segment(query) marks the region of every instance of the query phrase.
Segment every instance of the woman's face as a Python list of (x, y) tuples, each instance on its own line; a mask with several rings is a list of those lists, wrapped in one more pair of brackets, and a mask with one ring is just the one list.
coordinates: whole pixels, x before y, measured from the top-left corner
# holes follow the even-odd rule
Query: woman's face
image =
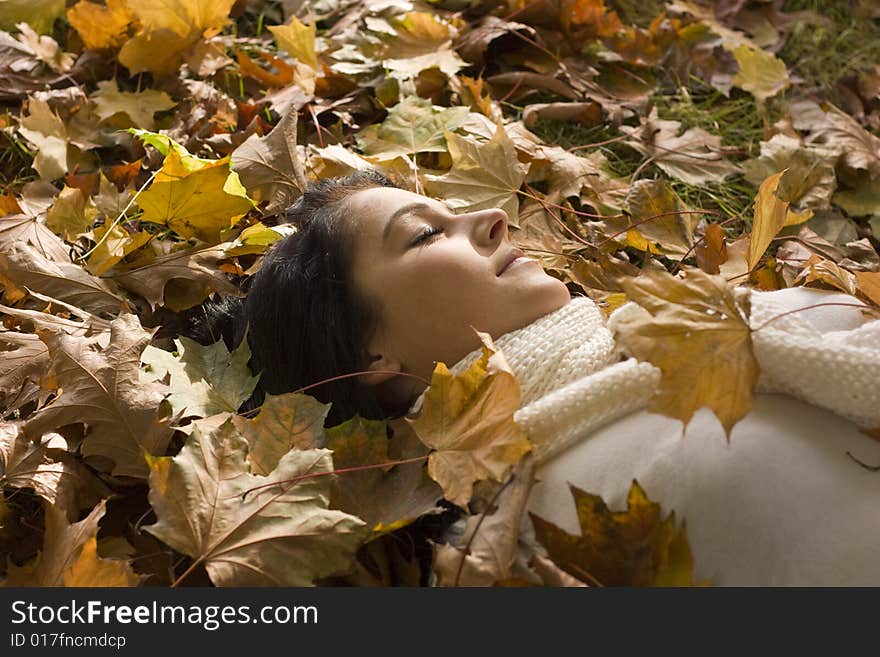
[[(442, 202), (401, 189), (379, 187), (361, 191), (349, 197), (349, 207), (355, 223), (354, 276), (355, 284), (382, 304), (379, 328), (369, 347), (373, 361), (371, 369), (396, 369), (430, 379), (436, 360), (451, 365), (482, 344), (473, 329), (489, 333), (493, 338), (525, 325), (571, 301), (565, 284), (545, 273), (538, 261), (523, 258), (501, 271), (520, 252), (509, 240), (507, 214), (501, 209), (488, 209), (456, 215)], [(377, 374), (367, 381), (374, 384), (385, 380)]]

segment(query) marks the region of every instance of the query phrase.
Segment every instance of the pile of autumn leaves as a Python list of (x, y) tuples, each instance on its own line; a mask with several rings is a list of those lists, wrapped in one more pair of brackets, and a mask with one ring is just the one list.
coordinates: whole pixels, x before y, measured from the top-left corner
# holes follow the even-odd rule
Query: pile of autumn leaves
[[(160, 344), (153, 337), (160, 312), (185, 312), (212, 294), (240, 295), (228, 275), (251, 276), (267, 248), (292, 230), (264, 219), (286, 208), (310, 180), (366, 169), (379, 170), (460, 209), (505, 208), (520, 245), (571, 286), (579, 286), (608, 312), (629, 298), (653, 310), (652, 326), (700, 320), (703, 337), (673, 343), (665, 358), (693, 365), (687, 373), (655, 358), (649, 326), (631, 325), (625, 338), (630, 351), (666, 373), (654, 409), (688, 421), (695, 408), (662, 404), (680, 389), (700, 388), (727, 431), (746, 411), (754, 383), (749, 328), (733, 302), (732, 283), (771, 289), (818, 281), (880, 305), (880, 260), (868, 239), (850, 235), (852, 220), (830, 212), (832, 205), (856, 216), (880, 215), (880, 140), (851, 115), (808, 98), (793, 99), (785, 121), (754, 157), (738, 165), (727, 158), (718, 136), (646, 110), (655, 84), (648, 73), (660, 63), (724, 88), (737, 87), (765, 104), (792, 86), (785, 65), (736, 24), (750, 9), (720, 21), (703, 3), (675, 2), (646, 29), (626, 25), (601, 1), (506, 3), (470, 26), (458, 14), (406, 1), (320, 4), (321, 16), (289, 16), (268, 27), (272, 40), (231, 34), (228, 16), (248, 3), (200, 0), (76, 2), (41, 0), (21, 9), (0, 34), (0, 96), (21, 108), (0, 118), (4, 133), (40, 178), (0, 193), (0, 285), (3, 289), (0, 378), (1, 541), (7, 585), (214, 585), (419, 584), (424, 574), (398, 535), (441, 510), (441, 499), (471, 512), (459, 543), (435, 545), (431, 569), (439, 584), (689, 584), (692, 568), (685, 534), (634, 484), (627, 511), (612, 512), (588, 492), (572, 490), (588, 540), (532, 517), (545, 554), (533, 554), (528, 580), (513, 571), (522, 512), (532, 483), (531, 443), (512, 420), (520, 398), (515, 377), (486, 334), (484, 356), (458, 378), (439, 364), (418, 417), (387, 423), (356, 418), (325, 429), (328, 407), (300, 391), (269, 397), (252, 418), (235, 413), (256, 384), (246, 343), (230, 354), (221, 342), (205, 347), (184, 338)], [(584, 157), (543, 142), (526, 128), (541, 118), (612, 123), (622, 140), (666, 176), (698, 186), (740, 172), (758, 186), (751, 230), (733, 240), (682, 202), (665, 179), (615, 179), (599, 150)], [(723, 331), (744, 375), (721, 383), (701, 380), (713, 338)], [(524, 102), (523, 121), (506, 121), (499, 100)], [(47, 35), (57, 17), (66, 20), (66, 45)], [(669, 264), (689, 259), (685, 280), (666, 274)], [(615, 54), (587, 62), (584, 45)], [(562, 102), (527, 103), (535, 90)], [(825, 238), (812, 230), (814, 214), (823, 215)], [(781, 234), (789, 236), (769, 259), (764, 253)], [(623, 534), (641, 537), (631, 544), (610, 539)], [(487, 78), (461, 73), (488, 68)]]

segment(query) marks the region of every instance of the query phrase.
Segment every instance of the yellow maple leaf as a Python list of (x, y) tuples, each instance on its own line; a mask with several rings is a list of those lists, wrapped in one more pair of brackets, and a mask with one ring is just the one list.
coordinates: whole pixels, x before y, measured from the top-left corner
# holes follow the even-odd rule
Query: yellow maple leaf
[(183, 238), (195, 237), (208, 242), (219, 242), (221, 231), (230, 227), (253, 207), (253, 202), (249, 199), (236, 174), (229, 169), (229, 156), (220, 160), (204, 163), (197, 170), (191, 170), (192, 161), (186, 162), (178, 149), (171, 148), (168, 152), (162, 167), (151, 186), (137, 197), (137, 203), (144, 210), (143, 220), (168, 226)]
[[(92, 251), (85, 266), (86, 270), (96, 276), (101, 276), (126, 256), (139, 248), (149, 241), (151, 235), (145, 231), (130, 234), (119, 226), (106, 223), (95, 228), (92, 233), (92, 238), (100, 244)], [(109, 235), (105, 237), (109, 227)]]
[(115, 48), (121, 45), (127, 39), (129, 27), (135, 18), (134, 14), (129, 10), (125, 0), (106, 0), (106, 7), (86, 0), (82, 0), (67, 10), (68, 21), (80, 36), (86, 48), (96, 50)]
[(292, 16), (289, 25), (269, 26), (268, 28), (275, 37), (276, 46), (280, 49), (285, 51), (301, 62), (316, 70), (318, 69), (318, 63), (315, 44), (316, 28), (315, 24), (307, 25), (301, 22), (296, 16)]
[(624, 317), (615, 326), (615, 331), (629, 353), (639, 359), (650, 362), (661, 370), (661, 381), (648, 409), (683, 421), (684, 429), (697, 409), (707, 405), (719, 419), (729, 440), (731, 429), (751, 408), (754, 387), (758, 376), (758, 365), (753, 353), (746, 309), (742, 309), (733, 293), (733, 287), (721, 276), (707, 274), (698, 269), (689, 269), (684, 280), (656, 271), (645, 272), (635, 279), (623, 278), (621, 284), (630, 299), (649, 311)]
[(167, 75), (175, 72), (182, 62), (184, 54), (207, 35), (216, 34), (225, 24), (235, 0), (165, 0), (159, 3), (143, 0), (129, 2), (129, 8), (143, 27), (132, 39), (125, 43), (120, 51), (118, 59), (132, 74), (143, 71), (150, 71), (159, 75)]
[(531, 443), (514, 421), (513, 416), (520, 403), (519, 385), (502, 352), (496, 348), (489, 334), (476, 331), (483, 343), (483, 355), (460, 375), (455, 377), (441, 361), (433, 372), (431, 386), (426, 390), (420, 414), (414, 419), (406, 418), (422, 442), (435, 450), (428, 456), (428, 474), (443, 487), (445, 498), (463, 507), (470, 499), (474, 482), (485, 479), (500, 481), (510, 467), (532, 448)]

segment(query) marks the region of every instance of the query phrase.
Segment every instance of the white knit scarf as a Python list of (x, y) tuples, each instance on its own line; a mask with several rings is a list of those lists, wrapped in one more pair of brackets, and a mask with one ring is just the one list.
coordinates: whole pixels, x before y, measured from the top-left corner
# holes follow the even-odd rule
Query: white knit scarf
[[(513, 417), (533, 443), (538, 462), (545, 461), (604, 424), (647, 406), (660, 380), (660, 370), (649, 363), (624, 357), (611, 332), (617, 324), (648, 312), (630, 301), (606, 318), (588, 297), (574, 297), (569, 303), (523, 327), (493, 338), (496, 346), (504, 353), (521, 387), (521, 404)], [(865, 428), (880, 427), (880, 320), (870, 321), (855, 329), (822, 333), (815, 328), (798, 313), (785, 316), (752, 334), (753, 348), (761, 370), (757, 392), (783, 392), (827, 408)], [(788, 309), (773, 299), (773, 295), (739, 287), (735, 293), (750, 296), (750, 325), (753, 329)], [(459, 375), (483, 354), (480, 346), (449, 368), (454, 375)], [(411, 406), (411, 413), (421, 408), (423, 395)]]
[[(659, 383), (660, 370), (651, 365), (631, 359), (620, 361), (621, 354), (599, 308), (588, 297), (574, 297), (569, 303), (523, 327), (493, 338), (495, 344), (504, 354), (520, 385), (521, 401), (514, 418), (535, 446), (536, 458), (541, 461), (566, 448), (580, 436), (608, 422), (645, 406)], [(453, 375), (460, 375), (483, 354), (480, 346), (449, 368)], [(423, 395), (412, 406), (413, 412), (421, 406)]]

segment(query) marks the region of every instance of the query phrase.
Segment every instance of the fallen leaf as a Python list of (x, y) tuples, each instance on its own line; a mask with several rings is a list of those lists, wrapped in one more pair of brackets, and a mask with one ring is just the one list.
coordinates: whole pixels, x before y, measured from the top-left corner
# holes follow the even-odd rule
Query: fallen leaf
[(746, 44), (742, 44), (733, 49), (732, 52), (739, 66), (739, 70), (732, 80), (733, 84), (749, 92), (761, 103), (789, 87), (791, 83), (785, 63), (773, 54)]
[(48, 351), (44, 343), (34, 334), (0, 330), (0, 396), (0, 409), (4, 417), (12, 411), (34, 400), (42, 405), (49, 393), (40, 387), (39, 382), (44, 373), (48, 371), (50, 362)]
[[(166, 298), (166, 288), (173, 281), (182, 280), (199, 288), (201, 300), (194, 302), (200, 304), (213, 290), (225, 296), (243, 296), (242, 292), (218, 269), (218, 262), (228, 256), (225, 251), (230, 243), (185, 249), (173, 252), (144, 263), (134, 263), (125, 272), (109, 276), (123, 287), (140, 295), (154, 308), (159, 305), (169, 306), (169, 302)], [(171, 308), (179, 311), (184, 308)]]
[(280, 459), (276, 468), (266, 477), (249, 474), (246, 463), (247, 443), (228, 420), (214, 431), (203, 432), (196, 427), (177, 457), (150, 458), (149, 499), (159, 521), (145, 528), (163, 542), (205, 566), (212, 582), (217, 586), (311, 586), (315, 578), (330, 575), (349, 568), (356, 550), (367, 533), (364, 523), (356, 517), (328, 508), (331, 481), (327, 475), (333, 469), (330, 451), (325, 449), (304, 450), (292, 449)]
[(868, 171), (872, 179), (876, 179), (880, 172), (880, 138), (866, 131), (857, 121), (835, 106), (827, 103), (821, 105), (808, 99), (790, 103), (789, 111), (795, 129), (810, 131), (806, 143), (823, 145), (837, 153), (845, 165), (854, 169), (863, 169)]
[(530, 513), (538, 541), (547, 548), (550, 558), (561, 568), (581, 581), (602, 586), (693, 586), (693, 561), (684, 525), (676, 529), (674, 510), (662, 519), (659, 503), (652, 502), (634, 478), (628, 497), (626, 511), (610, 511), (602, 498), (570, 485), (577, 511), (582, 535), (571, 535), (550, 522)]
[(28, 107), (28, 115), (21, 120), (18, 132), (27, 139), (37, 150), (33, 163), (33, 167), (43, 179), (50, 180), (62, 177), (68, 170), (67, 150), (68, 146), (68, 136), (66, 127), (63, 121), (52, 111), (47, 102), (36, 98), (29, 98)]
[(253, 203), (248, 196), (236, 173), (229, 168), (229, 157), (206, 164), (193, 171), (187, 169), (192, 165), (186, 164), (177, 149), (170, 149), (161, 169), (148, 189), (137, 196), (137, 203), (144, 212), (140, 219), (167, 226), (184, 238), (197, 237), (207, 242), (219, 242), (221, 231), (230, 227), (253, 207)]
[(122, 46), (118, 56), (119, 62), (128, 68), (131, 74), (149, 71), (161, 76), (175, 72), (183, 61), (184, 53), (201, 40), (206, 32), (218, 30), (224, 26), (235, 0), (163, 0), (163, 2), (127, 2), (129, 10), (135, 15), (142, 28)]
[(37, 60), (43, 62), (53, 71), (64, 74), (68, 73), (72, 67), (74, 60), (73, 54), (63, 52), (58, 43), (50, 36), (37, 34), (27, 23), (22, 23), (18, 25), (20, 33), (19, 41)]
[(85, 269), (90, 273), (96, 276), (102, 276), (126, 256), (135, 251), (148, 242), (152, 236), (146, 230), (130, 234), (118, 225), (105, 223), (93, 229), (90, 236), (96, 242), (96, 246), (86, 262)]
[(86, 48), (97, 50), (114, 49), (122, 45), (128, 37), (129, 27), (135, 19), (134, 14), (129, 10), (125, 0), (106, 0), (106, 7), (86, 0), (81, 0), (67, 10), (67, 17), (70, 24), (78, 33)]
[(76, 237), (85, 233), (91, 228), (97, 217), (97, 209), (91, 198), (86, 196), (81, 190), (65, 186), (48, 211), (46, 217), (46, 226), (56, 234), (70, 242), (75, 241)]
[(683, 256), (690, 252), (694, 239), (694, 232), (697, 222), (697, 215), (689, 212), (687, 207), (665, 180), (637, 180), (631, 187), (626, 197), (635, 231), (654, 246), (661, 254)]
[(719, 420), (728, 439), (733, 426), (749, 412), (759, 367), (752, 351), (748, 314), (734, 298), (733, 289), (722, 276), (713, 276), (696, 269), (689, 269), (683, 281), (663, 271), (645, 272), (636, 279), (622, 279), (622, 285), (628, 297), (649, 312), (642, 316), (618, 323), (615, 329), (627, 351), (638, 359), (650, 362), (661, 370), (661, 381), (649, 406), (649, 410), (682, 420), (685, 429), (697, 409), (707, 405)]
[(776, 134), (768, 141), (761, 141), (761, 156), (743, 163), (746, 180), (759, 186), (766, 178), (780, 171), (786, 170), (779, 183), (776, 194), (782, 200), (802, 208), (821, 208), (828, 207), (831, 197), (837, 186), (834, 164), (836, 156), (831, 150), (816, 146), (803, 146), (799, 140), (783, 134)]
[(90, 97), (94, 104), (96, 113), (102, 120), (106, 120), (119, 113), (125, 114), (128, 118), (131, 125), (153, 131), (155, 124), (154, 115), (158, 112), (169, 110), (177, 105), (165, 92), (152, 89), (136, 92), (125, 92), (118, 89), (116, 79), (98, 82), (98, 89)]
[(582, 190), (590, 185), (592, 179), (605, 176), (603, 169), (606, 160), (601, 153), (596, 152), (584, 157), (569, 152), (559, 147), (540, 146), (536, 149), (531, 161), (526, 182), (533, 183), (540, 180), (546, 180), (548, 184), (548, 197), (562, 199), (574, 196), (580, 196)]
[(468, 517), (464, 532), (455, 545), (448, 543), (434, 546), (434, 559), (433, 570), (437, 577), (437, 586), (492, 586), (509, 578), (517, 553), (521, 522), (528, 497), (534, 482), (535, 462), (531, 455), (525, 455), (511, 475), (511, 481), (498, 495), (492, 508), (481, 514)]
[(358, 146), (367, 155), (390, 159), (404, 155), (412, 156), (422, 152), (444, 152), (448, 149), (444, 132), (456, 130), (469, 113), (469, 109), (464, 107), (454, 107), (441, 110), (433, 107), (431, 101), (415, 96), (410, 96), (405, 98), (389, 110), (387, 118), (382, 123), (369, 126), (358, 134)]
[(501, 480), (512, 465), (531, 449), (531, 444), (512, 418), (520, 403), (519, 385), (502, 352), (497, 350), (489, 334), (476, 331), (483, 343), (483, 355), (460, 375), (455, 377), (443, 363), (437, 363), (417, 417), (407, 420), (423, 443), (433, 449), (428, 461), (428, 472), (443, 488), (446, 499), (462, 507), (470, 500), (474, 482), (486, 479)]
[(294, 448), (305, 450), (325, 447), (324, 421), (330, 409), (330, 405), (319, 402), (311, 396), (299, 393), (286, 393), (279, 395), (267, 394), (256, 416), (252, 419), (239, 416), (233, 417), (233, 422), (248, 444), (248, 457), (251, 473), (265, 475), (274, 470), (282, 456)]
[(429, 12), (412, 11), (401, 15), (390, 17), (385, 24), (389, 27), (390, 31), (381, 30), (380, 34), (385, 42), (373, 56), (381, 59), (381, 63), (391, 76), (406, 78), (414, 77), (426, 68), (437, 67), (448, 77), (455, 75), (466, 64), (452, 48), (452, 41), (457, 35), (457, 31), (451, 23), (435, 13)]
[(779, 198), (775, 192), (785, 171), (781, 171), (770, 176), (762, 182), (755, 200), (754, 215), (749, 245), (748, 264), (749, 271), (754, 269), (763, 255), (772, 240), (784, 226), (793, 225), (804, 222), (812, 216), (812, 211), (808, 210), (802, 213), (795, 213), (789, 207), (789, 203)]
[[(880, 217), (880, 175), (871, 181), (869, 173), (859, 177), (857, 186), (851, 189), (838, 190), (832, 199), (833, 203), (847, 212), (850, 216), (871, 216)], [(874, 235), (880, 234), (880, 230), (875, 230)]]
[(701, 128), (694, 127), (686, 130), (679, 135), (680, 122), (672, 120), (659, 119), (655, 107), (647, 118), (643, 117), (641, 126), (637, 127), (621, 125), (620, 131), (634, 138), (623, 142), (650, 158), (669, 175), (689, 184), (699, 185), (712, 181), (717, 181), (740, 171), (739, 167), (727, 160), (721, 153), (721, 140), (719, 136), (710, 134)]
[(42, 33), (47, 33), (51, 31), (55, 19), (63, 15), (65, 7), (65, 0), (4, 0), (0, 14), (0, 29), (10, 29), (20, 22), (26, 23), (36, 31)]
[(792, 284), (808, 283), (816, 281), (820, 281), (856, 297), (858, 287), (856, 276), (830, 260), (825, 259), (813, 253), (802, 266), (801, 271)]
[(231, 167), (240, 177), (242, 183), (256, 203), (268, 202), (263, 213), (271, 215), (287, 209), (289, 205), (301, 195), (307, 184), (301, 160), (297, 150), (297, 112), (291, 109), (265, 137), (252, 135), (231, 154)]
[(4, 586), (55, 587), (63, 586), (114, 587), (129, 587), (138, 585), (140, 580), (127, 561), (114, 559), (102, 559), (97, 557), (97, 542), (98, 522), (104, 516), (106, 501), (101, 501), (84, 520), (73, 524), (68, 523), (63, 511), (48, 503), (44, 503), (45, 523), (45, 533), (42, 551), (35, 564), (22, 567), (10, 564)]
[(869, 272), (855, 271), (854, 274), (859, 291), (872, 302), (880, 308), (880, 273), (874, 272)]
[(140, 356), (141, 362), (148, 366), (148, 373), (142, 373), (142, 380), (159, 380), (170, 374), (170, 394), (166, 397), (175, 415), (205, 417), (224, 412), (236, 412), (241, 404), (250, 397), (258, 381), (259, 376), (252, 376), (248, 364), (251, 354), (247, 340), (243, 339), (236, 349), (230, 353), (222, 339), (211, 345), (204, 346), (184, 336), (174, 340), (176, 354), (148, 345)]
[(36, 494), (54, 504), (58, 487), (63, 476), (69, 472), (64, 463), (55, 461), (47, 453), (47, 448), (54, 434), (43, 436), (39, 443), (35, 443), (25, 437), (21, 430), (21, 423), (0, 421), (0, 483), (17, 488), (32, 488)]
[(445, 136), (453, 164), (450, 171), (443, 175), (425, 175), (425, 186), (431, 195), (445, 200), (454, 210), (463, 212), (489, 208), (500, 208), (506, 212), (511, 225), (518, 227), (518, 192), (529, 166), (521, 163), (516, 158), (514, 147), (503, 126), (499, 124), (490, 142), (482, 143), (446, 131)]
[(81, 321), (75, 321), (69, 318), (43, 312), (0, 305), (0, 310), (9, 316), (32, 324), (35, 329), (48, 330), (73, 336), (90, 337), (96, 337), (100, 334), (107, 334), (101, 337), (109, 341), (110, 321), (77, 307), (60, 300), (30, 290), (30, 295), (35, 298), (55, 307), (55, 311), (67, 312), (76, 316)]
[[(0, 251), (0, 275), (20, 287), (25, 287), (64, 301), (93, 313), (107, 312), (115, 314), (122, 310), (129, 309), (127, 302), (115, 293), (108, 283), (87, 273), (80, 267), (69, 262), (57, 262), (49, 260), (43, 256), (33, 247), (24, 242), (9, 246), (5, 251)], [(10, 290), (6, 288), (5, 293), (8, 300)]]
[(325, 446), (333, 451), (334, 470), (338, 471), (335, 488), (331, 496), (331, 506), (363, 519), (371, 530), (372, 538), (399, 529), (424, 515), (442, 511), (436, 504), (443, 496), (441, 488), (424, 473), (424, 460), (344, 473), (346, 469), (417, 458), (427, 456), (428, 450), (419, 440), (407, 424), (399, 425), (390, 441), (387, 435), (386, 422), (355, 417), (327, 430)]
[(695, 250), (695, 258), (700, 269), (709, 274), (721, 274), (720, 265), (726, 262), (728, 258), (724, 232), (722, 228), (719, 224), (708, 224), (705, 229), (704, 241)]
[(297, 232), (297, 228), (291, 224), (279, 224), (271, 227), (259, 222), (244, 229), (233, 242), (224, 248), (226, 255), (231, 256), (251, 254), (264, 254), (271, 245), (282, 238)]
[(49, 375), (60, 392), (52, 402), (32, 414), (24, 424), (24, 432), (31, 437), (37, 437), (63, 426), (82, 422), (89, 427), (81, 447), (84, 457), (100, 457), (112, 461), (112, 475), (146, 478), (148, 469), (143, 454), (163, 454), (172, 432), (168, 418), (160, 416), (160, 403), (167, 392), (164, 385), (154, 382), (149, 383), (138, 380), (139, 357), (153, 334), (143, 330), (136, 315), (124, 314), (111, 322), (110, 343), (103, 348), (97, 339), (66, 335), (44, 330), (36, 331), (48, 348), (52, 360)]
[(21, 215), (10, 215), (0, 218), (0, 252), (5, 251), (15, 244), (22, 243), (30, 246), (44, 259), (58, 263), (70, 263), (67, 246), (35, 216)]
[(295, 16), (291, 16), (289, 24), (276, 26), (268, 26), (268, 30), (273, 34), (277, 47), (313, 69), (318, 70), (318, 62), (315, 43), (316, 31), (316, 24), (306, 25)]

